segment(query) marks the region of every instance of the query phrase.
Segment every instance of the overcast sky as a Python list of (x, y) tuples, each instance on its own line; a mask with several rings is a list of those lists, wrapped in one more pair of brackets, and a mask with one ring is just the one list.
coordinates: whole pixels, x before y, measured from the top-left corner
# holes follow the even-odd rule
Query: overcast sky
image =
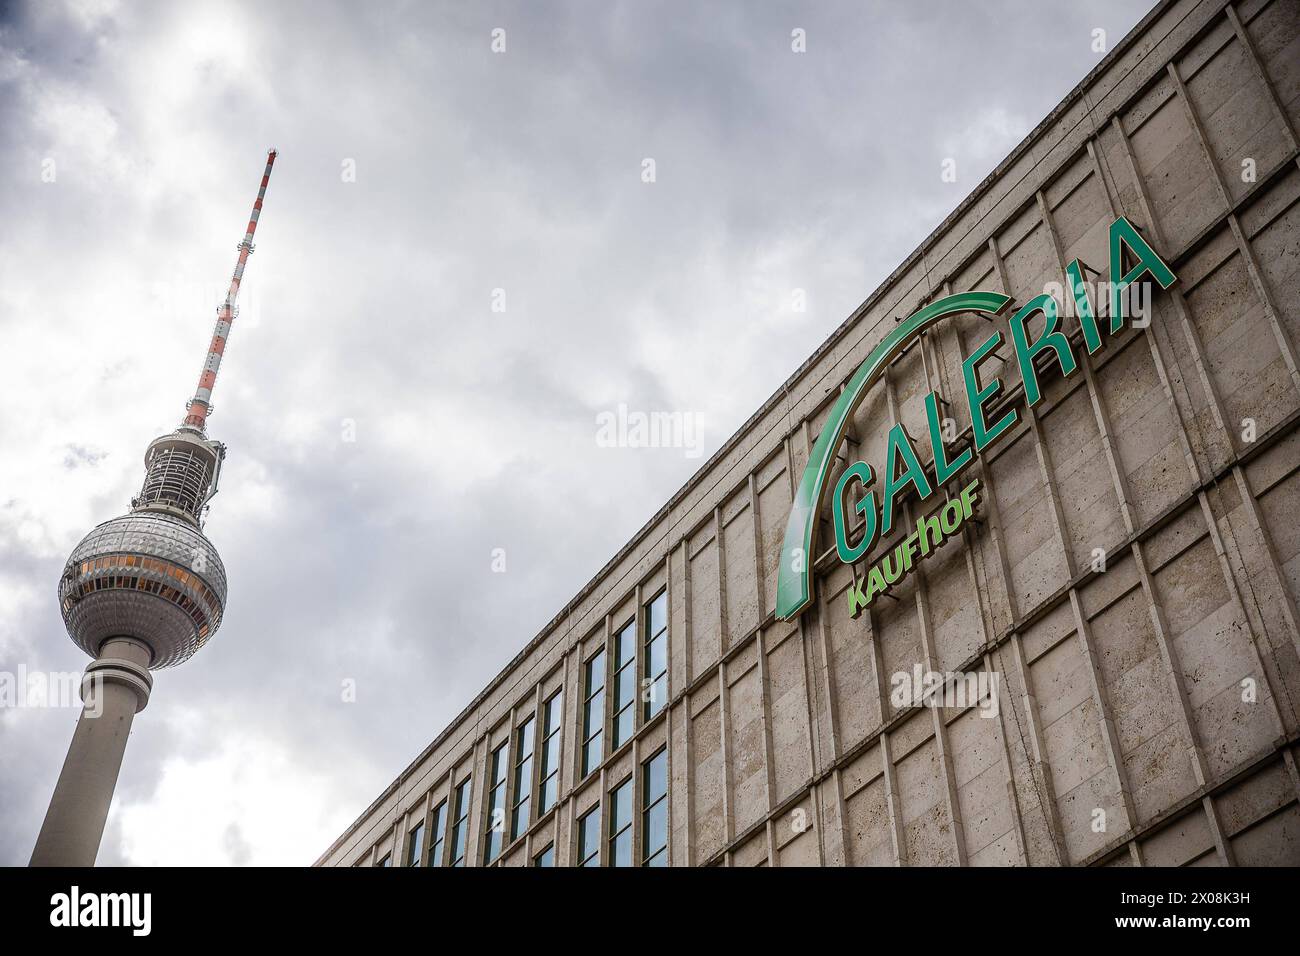
[[(121, 3), (81, 0), (0, 7), (0, 672), (79, 672), (87, 658), (65, 636), (54, 593), (67, 554), (91, 526), (124, 512), (140, 484), (147, 442), (177, 425), (198, 374), (269, 146), (279, 151), (208, 431), (230, 449), (207, 529), (231, 576), (229, 604), (220, 632), (192, 662), (157, 673), (150, 705), (136, 720), (99, 858), (101, 864), (309, 864), (1098, 61), (1093, 30), (1115, 44), (1146, 12), (1146, 2), (896, 3)], [(0, 707), (0, 864), (26, 864), (75, 725), (76, 708)], [(600, 447), (596, 417), (618, 408), (689, 413), (701, 423), (701, 451)], [(356, 680), (357, 702), (342, 702), (343, 681)], [(806, 31), (806, 53), (791, 50), (795, 29)], [(940, 177), (947, 157), (956, 160), (956, 183)]]

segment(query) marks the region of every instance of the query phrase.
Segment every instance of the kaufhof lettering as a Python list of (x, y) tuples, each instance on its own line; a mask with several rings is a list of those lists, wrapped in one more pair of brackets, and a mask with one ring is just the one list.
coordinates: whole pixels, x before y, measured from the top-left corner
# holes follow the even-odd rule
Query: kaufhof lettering
[[(922, 516), (916, 523), (915, 530), (887, 554), (871, 566), (864, 581), (856, 582), (849, 587), (848, 597), (851, 618), (856, 618), (881, 595), (885, 594), (911, 572), (915, 561), (937, 550), (960, 531), (966, 521), (972, 517), (979, 487), (977, 478), (964, 488), (959, 497), (949, 499), (937, 513), (931, 516)], [(837, 548), (840, 547), (843, 526), (841, 518), (836, 521)], [(838, 488), (834, 500), (838, 507), (842, 499)]]
[[(971, 443), (959, 448), (944, 440), (940, 406), (948, 403), (934, 390), (924, 396), (924, 405), (931, 464), (927, 470), (917, 452), (917, 443), (900, 422), (888, 432), (884, 466), (879, 472), (864, 460), (850, 463), (835, 484), (831, 500), (836, 553), (841, 561), (854, 564), (892, 533), (903, 503), (913, 495), (923, 503), (960, 476), (982, 453), (1010, 431), (1020, 418), (1017, 408), (1008, 408), (990, 422), (990, 410), (1004, 390), (1000, 378), (981, 376), (981, 368), (1005, 341), (1001, 330), (994, 330), (962, 363), (962, 381), (972, 434)], [(812, 557), (817, 554), (817, 529), (831, 470), (851, 416), (889, 364), (928, 327), (943, 318), (960, 313), (1000, 315), (1011, 305), (1011, 297), (1000, 292), (974, 291), (942, 297), (903, 320), (864, 360), (842, 391), (814, 445), (792, 503), (778, 571), (776, 613), (789, 621), (813, 602)], [(977, 479), (969, 483), (933, 516), (920, 518), (914, 530), (868, 570), (864, 583), (855, 583), (847, 594), (854, 618), (913, 570), (916, 564), (959, 533), (975, 512), (980, 486)], [(1080, 365), (1063, 325), (1057, 300), (1049, 292), (1032, 297), (1008, 319), (1008, 332), (1029, 408), (1043, 399), (1040, 375), (1054, 362), (1064, 377), (1075, 375)], [(1148, 276), (1166, 290), (1177, 278), (1128, 218), (1119, 217), (1109, 227), (1109, 331), (1113, 336), (1125, 327), (1129, 287)], [(1066, 265), (1066, 281), (1086, 352), (1091, 355), (1103, 347), (1102, 333), (1084, 278), (1084, 265), (1077, 258)], [(854, 543), (845, 504), (854, 499), (851, 513), (861, 518), (862, 530)], [(1041, 331), (1032, 335), (1029, 322), (1042, 315)]]

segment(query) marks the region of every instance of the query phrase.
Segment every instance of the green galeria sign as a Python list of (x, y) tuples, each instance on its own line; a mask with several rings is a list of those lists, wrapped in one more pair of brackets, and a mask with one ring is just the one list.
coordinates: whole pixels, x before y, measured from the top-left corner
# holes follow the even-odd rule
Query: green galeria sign
[[(877, 501), (877, 473), (866, 461), (851, 462), (833, 489), (832, 512), (838, 558), (849, 564), (862, 558), (877, 540), (890, 534), (906, 494), (913, 491), (922, 502), (963, 472), (977, 456), (1013, 428), (1019, 415), (1014, 408), (989, 423), (984, 410), (1003, 390), (1001, 379), (980, 380), (979, 368), (1004, 340), (997, 329), (963, 361), (962, 374), (974, 444), (956, 450), (943, 442), (939, 393), (930, 391), (924, 401), (934, 477), (921, 465), (914, 442), (900, 422), (890, 429)], [(803, 612), (813, 601), (813, 558), (816, 554), (818, 518), (824, 503), (830, 470), (852, 414), (891, 361), (927, 328), (945, 317), (965, 312), (998, 316), (1011, 304), (1011, 297), (997, 292), (973, 291), (942, 297), (903, 320), (867, 357), (848, 382), (815, 443), (792, 504), (779, 564), (776, 609), (777, 618), (789, 620)], [(919, 520), (915, 530), (869, 570), (864, 583), (849, 588), (850, 610), (854, 617), (913, 569), (915, 561), (928, 555), (959, 531), (978, 503), (979, 481), (970, 482), (933, 517)], [(1034, 357), (1049, 352), (1067, 378), (1078, 370), (1078, 363), (1061, 324), (1057, 301), (1047, 293), (1032, 298), (1009, 318), (1009, 331), (1030, 408), (1043, 399)], [(1175, 281), (1175, 275), (1126, 217), (1119, 217), (1109, 229), (1110, 333), (1120, 332), (1125, 322), (1126, 289), (1148, 273), (1165, 290)], [(1088, 354), (1102, 348), (1102, 338), (1083, 278), (1083, 266), (1077, 258), (1066, 266), (1066, 275)], [(853, 508), (864, 520), (864, 531), (855, 545), (849, 541), (845, 512), (845, 497), (855, 484), (865, 491)], [(1038, 312), (1045, 318), (1042, 332), (1031, 341), (1027, 323)]]

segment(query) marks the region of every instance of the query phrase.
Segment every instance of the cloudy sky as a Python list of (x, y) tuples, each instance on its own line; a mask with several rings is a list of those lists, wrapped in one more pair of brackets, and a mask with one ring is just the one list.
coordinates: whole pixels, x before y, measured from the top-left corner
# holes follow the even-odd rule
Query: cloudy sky
[[(602, 448), (596, 418), (616, 408), (690, 413), (701, 423), (702, 455), (709, 456), (1097, 62), (1095, 29), (1113, 46), (1146, 12), (1145, 2), (764, 3), (129, 3), (0, 4), (0, 673), (79, 671), (87, 661), (63, 631), (54, 590), (68, 552), (91, 526), (123, 512), (139, 486), (146, 443), (177, 424), (192, 390), (269, 147), (280, 149), (208, 431), (230, 450), (207, 528), (232, 578), (222, 630), (194, 661), (157, 674), (152, 701), (136, 721), (98, 861), (117, 864), (309, 864), (704, 461), (683, 448)], [(27, 862), (77, 717), (76, 708), (0, 706), (0, 865)], [(356, 681), (357, 702), (341, 701), (344, 680)], [(506, 573), (493, 573), (493, 549), (504, 549)], [(956, 160), (956, 182), (940, 177), (945, 158)], [(792, 51), (793, 30), (804, 30), (806, 53)]]

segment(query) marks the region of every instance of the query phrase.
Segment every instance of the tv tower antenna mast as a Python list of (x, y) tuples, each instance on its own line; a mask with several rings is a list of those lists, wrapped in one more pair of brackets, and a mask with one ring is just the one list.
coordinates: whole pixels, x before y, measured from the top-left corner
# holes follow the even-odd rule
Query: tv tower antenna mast
[(207, 416), (212, 413), (211, 396), (233, 320), (237, 312), (236, 303), (245, 267), (249, 256), (254, 250), (253, 239), (260, 216), (269, 179), (277, 153), (273, 148), (268, 154), (265, 168), (243, 240), (238, 245), (239, 254), (226, 297), (219, 309), (217, 323), (194, 397), (189, 401), (182, 427), (195, 429), (200, 433), (204, 432)]
[(237, 297), (277, 152), (270, 151), (225, 300), (218, 308), (217, 322), (195, 393), (179, 428), (152, 441), (145, 454), (146, 478), (128, 513), (98, 525), (74, 548), (60, 579), (57, 595), (70, 639), (93, 659), (84, 672), (81, 690), (84, 706), (30, 861), (33, 866), (91, 866), (95, 862), (134, 716), (146, 706), (152, 686), (151, 671), (181, 663), (196, 653), (219, 628), (227, 597), (227, 578), (219, 554), (201, 529), (208, 502), (216, 493), (226, 446), (206, 437), (206, 420), (212, 413), (211, 395), (236, 311)]

